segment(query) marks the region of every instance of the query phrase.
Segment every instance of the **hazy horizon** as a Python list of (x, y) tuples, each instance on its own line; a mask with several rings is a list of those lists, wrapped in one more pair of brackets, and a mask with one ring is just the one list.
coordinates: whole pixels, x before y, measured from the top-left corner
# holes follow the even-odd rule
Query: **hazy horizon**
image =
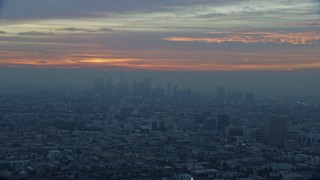
[(18, 90), (22, 88), (36, 89), (47, 88), (52, 88), (56, 89), (65, 87), (68, 88), (76, 88), (87, 89), (92, 88), (93, 79), (100, 76), (106, 80), (112, 78), (115, 84), (120, 80), (120, 75), (123, 74), (125, 79), (131, 82), (135, 81), (139, 81), (149, 77), (151, 78), (153, 87), (161, 86), (165, 88), (168, 82), (175, 84), (181, 88), (190, 88), (197, 92), (208, 94), (215, 94), (217, 87), (222, 85), (231, 90), (238, 90), (254, 92), (259, 94), (268, 95), (276, 94), (281, 95), (307, 95), (309, 96), (320, 95), (320, 84), (315, 83), (320, 77), (320, 70), (306, 71), (267, 71), (263, 72), (243, 71), (220, 71), (216, 72), (208, 71), (207, 72), (201, 71), (139, 71), (135, 70), (127, 71), (118, 71), (87, 69), (67, 69), (45, 68), (14, 68), (0, 68), (0, 82), (2, 91), (14, 90)]
[(189, 88), (202, 92), (214, 92), (217, 86), (224, 85), (229, 88), (246, 90), (264, 94), (292, 94), (319, 95), (320, 86), (316, 83), (320, 76), (320, 34), (319, 29), (320, 23), (319, 14), (320, 2), (316, 0), (299, 1), (272, 0), (267, 2), (258, 2), (250, 0), (228, 1), (193, 0), (183, 1), (179, 0), (161, 1), (140, 0), (135, 2), (107, 0), (108, 1), (92, 0), (89, 7), (87, 0), (54, 1), (44, 0), (31, 0), (27, 1), (15, 0), (0, 0), (0, 82), (5, 85), (1, 90), (25, 87), (33, 88), (38, 87), (72, 87), (89, 88), (94, 77), (100, 76), (118, 79), (118, 72), (124, 72), (128, 80), (138, 80), (150, 76), (153, 80), (153, 85), (160, 85), (165, 86), (169, 81), (181, 87)]
[(269, 179), (273, 180), (292, 179), (311, 180), (320, 178), (320, 4), (319, 0), (101, 0), (0, 0), (0, 179), (77, 179), (81, 180), (118, 179), (190, 180), (229, 179)]

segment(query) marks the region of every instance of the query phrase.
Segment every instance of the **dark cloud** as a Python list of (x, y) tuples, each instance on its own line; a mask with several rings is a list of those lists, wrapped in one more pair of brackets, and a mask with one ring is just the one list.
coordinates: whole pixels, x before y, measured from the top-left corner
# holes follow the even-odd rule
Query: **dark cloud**
[(32, 36), (51, 36), (56, 34), (52, 33), (42, 32), (32, 31), (29, 31), (25, 32), (21, 32), (17, 34), (20, 35), (25, 36), (23, 35)]
[(92, 29), (79, 28), (73, 27), (70, 27), (66, 28), (58, 29), (55, 31), (62, 31), (77, 32), (110, 32), (115, 30), (111, 28), (101, 28), (96, 30)]
[(298, 22), (300, 23), (295, 23), (291, 25), (302, 26), (320, 26), (320, 22)]
[(114, 29), (108, 28), (101, 28), (97, 31), (106, 32), (114, 31)]
[(81, 31), (81, 32), (85, 31), (86, 32), (91, 32), (91, 30), (82, 28), (68, 27), (69, 28), (64, 28), (56, 30), (57, 31), (67, 31), (76, 32)]
[(5, 18), (12, 19), (37, 19), (60, 18), (69, 18), (99, 16), (102, 14), (114, 13), (137, 12), (147, 12), (166, 11), (171, 10), (176, 7), (182, 7), (198, 5), (209, 5), (218, 6), (222, 4), (233, 3), (246, 0), (162, 0), (160, 1), (154, 0), (90, 0), (90, 2), (87, 0), (31, 0), (26, 1), (18, 0), (10, 0), (6, 9)]

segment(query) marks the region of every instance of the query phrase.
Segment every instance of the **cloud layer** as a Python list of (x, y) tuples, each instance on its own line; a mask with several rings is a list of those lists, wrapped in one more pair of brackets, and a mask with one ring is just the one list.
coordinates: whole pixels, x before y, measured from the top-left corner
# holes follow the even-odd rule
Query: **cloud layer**
[(194, 42), (217, 43), (226, 43), (230, 42), (245, 43), (267, 43), (290, 44), (299, 45), (316, 44), (320, 44), (320, 33), (316, 32), (310, 32), (288, 33), (265, 32), (251, 32), (229, 33), (221, 33), (219, 32), (217, 33), (214, 32), (209, 34), (213, 34), (216, 37), (206, 37), (202, 38), (196, 37), (197, 38), (191, 37), (174, 37), (162, 38), (167, 41), (184, 42)]
[(319, 68), (320, 46), (320, 33), (319, 0), (270, 0), (266, 1), (246, 0), (116, 0), (32, 0), (25, 1), (18, 0), (10, 0), (2, 10), (2, 15), (0, 21), (0, 66), (25, 66), (75, 68), (130, 69), (167, 70), (203, 70), (207, 71), (222, 70), (287, 70)]

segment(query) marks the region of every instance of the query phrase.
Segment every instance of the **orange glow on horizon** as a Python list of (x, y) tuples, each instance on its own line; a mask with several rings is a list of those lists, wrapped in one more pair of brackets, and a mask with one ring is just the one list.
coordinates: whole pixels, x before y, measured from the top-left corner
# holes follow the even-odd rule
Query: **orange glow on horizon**
[(305, 63), (294, 63), (290, 64), (286, 63), (277, 63), (271, 64), (259, 63), (250, 64), (250, 62), (241, 64), (215, 63), (200, 63), (196, 64), (192, 62), (187, 62), (176, 60), (169, 62), (167, 60), (163, 61), (159, 60), (156, 61), (139, 59), (84, 59), (79, 61), (71, 60), (47, 61), (25, 60), (12, 61), (9, 63), (6, 61), (0, 61), (0, 66), (29, 66), (36, 67), (69, 68), (91, 68), (104, 69), (127, 70), (144, 70), (167, 71), (268, 71), (272, 70), (279, 71), (291, 71), (295, 70), (320, 68), (320, 63), (315, 62)]
[(117, 63), (121, 63), (131, 61), (137, 60), (135, 59), (113, 59), (97, 58), (93, 58), (91, 59), (87, 59), (81, 60), (78, 62), (83, 63), (91, 63), (104, 64), (111, 63), (111, 64), (116, 62)]
[[(97, 48), (93, 49), (54, 49), (49, 53), (44, 53), (36, 51), (9, 50), (0, 50), (0, 66), (4, 67), (13, 66), (23, 66), (57, 68), (88, 68), (112, 70), (144, 70), (167, 71), (271, 71), (269, 70), (281, 71), (309, 69), (320, 69), (319, 53), (316, 46), (309, 46), (308, 50), (302, 49), (284, 51), (280, 49), (278, 50), (268, 50), (249, 52), (251, 51), (236, 51), (218, 50), (209, 52), (200, 50), (191, 51), (171, 49), (143, 50), (109, 50), (101, 49)], [(259, 34), (262, 32), (256, 32)]]

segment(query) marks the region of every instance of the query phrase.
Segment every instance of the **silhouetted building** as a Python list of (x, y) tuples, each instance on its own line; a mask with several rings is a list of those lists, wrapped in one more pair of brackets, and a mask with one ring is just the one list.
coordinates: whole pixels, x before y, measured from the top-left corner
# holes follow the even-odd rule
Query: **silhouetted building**
[(284, 143), (286, 139), (287, 135), (287, 119), (286, 117), (276, 116), (272, 116), (274, 117), (269, 117), (269, 143), (272, 145), (279, 147), (284, 147)]
[(228, 101), (237, 102), (239, 102), (243, 100), (243, 95), (242, 91), (238, 90), (239, 91), (233, 91), (229, 94)]
[(225, 87), (223, 86), (219, 86), (217, 89), (217, 100), (220, 102), (224, 102), (226, 98), (226, 96)]
[(316, 180), (320, 179), (320, 165), (319, 165), (315, 168), (317, 169), (315, 173), (314, 174), (314, 180)]
[(155, 131), (153, 130), (158, 130), (163, 131), (167, 129), (166, 126), (166, 122), (161, 120), (156, 120), (158, 121), (152, 121), (150, 125), (151, 125), (150, 130)]
[(94, 81), (93, 86), (94, 92), (95, 94), (100, 96), (104, 94), (104, 90), (105, 86), (104, 87), (104, 82), (103, 78), (99, 77), (100, 78), (95, 78)]
[(139, 86), (139, 90), (141, 94), (145, 96), (149, 96), (151, 93), (151, 80), (150, 78), (146, 78), (141, 82), (140, 82)]
[(165, 95), (164, 89), (160, 86), (158, 87), (153, 89), (152, 93), (152, 97), (157, 98), (164, 98), (164, 93)]
[(134, 95), (138, 95), (139, 93), (138, 84), (135, 80), (132, 84), (132, 94)]
[(170, 82), (167, 84), (166, 95), (168, 97), (172, 97), (173, 94), (172, 85)]
[(176, 97), (178, 93), (178, 87), (175, 85), (173, 88), (173, 96)]
[(224, 135), (225, 133), (226, 126), (227, 128), (230, 124), (230, 119), (228, 115), (219, 115), (218, 117), (217, 128), (218, 126), (218, 131), (222, 132)]
[(243, 136), (243, 129), (242, 129), (235, 127), (229, 127), (227, 128), (226, 129), (226, 135), (229, 136), (233, 136), (231, 137), (238, 136)]
[(117, 90), (118, 96), (122, 97), (128, 95), (129, 93), (129, 82), (124, 79), (124, 77), (123, 73), (121, 73), (120, 80), (120, 82), (119, 82)]
[(212, 117), (208, 117), (207, 119), (206, 117), (205, 124), (205, 129), (210, 130), (215, 130), (217, 128), (217, 124), (216, 119)]
[(113, 94), (112, 90), (113, 92), (113, 83), (111, 78), (106, 81), (105, 91), (106, 89), (105, 93), (106, 91), (106, 96), (111, 97)]
[(164, 121), (160, 121), (159, 124), (159, 130), (165, 130), (166, 129), (165, 124), (165, 122)]
[(246, 92), (248, 93), (245, 93), (244, 98), (246, 102), (251, 102), (255, 101), (255, 94), (250, 92)]
[(157, 130), (158, 128), (158, 123), (155, 121), (151, 123), (151, 130)]
[(196, 125), (202, 125), (204, 122), (206, 118), (204, 114), (202, 113), (197, 113), (193, 115), (193, 120)]

